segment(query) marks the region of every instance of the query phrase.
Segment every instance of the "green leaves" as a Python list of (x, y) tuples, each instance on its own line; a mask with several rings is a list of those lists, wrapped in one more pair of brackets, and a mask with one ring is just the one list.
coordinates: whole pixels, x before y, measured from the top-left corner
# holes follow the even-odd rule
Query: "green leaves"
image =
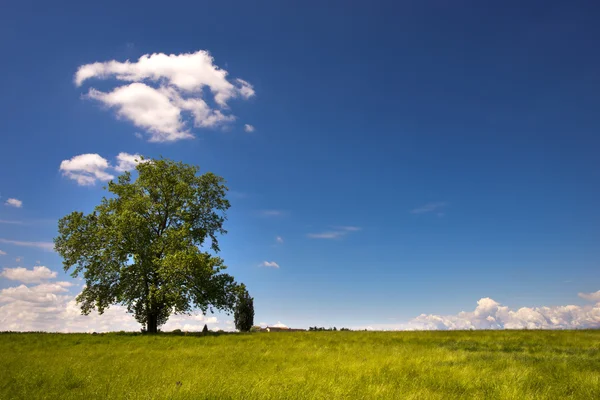
[(65, 271), (71, 270), (73, 278), (82, 275), (87, 285), (78, 298), (84, 314), (95, 308), (101, 313), (113, 303), (126, 305), (140, 323), (146, 325), (149, 331), (166, 321), (171, 313), (186, 313), (197, 307), (205, 312), (210, 309), (232, 310), (239, 288), (231, 276), (222, 272), (226, 268), (221, 259), (198, 249), (210, 237), (213, 252), (219, 252), (218, 235), (227, 233), (222, 227), (230, 204), (225, 197), (227, 189), (222, 178), (210, 173), (198, 176), (198, 167), (160, 158), (148, 160), (137, 165), (138, 178), (132, 182), (130, 173), (126, 172), (115, 181), (108, 182), (108, 190), (113, 196), (103, 199), (90, 215), (74, 212), (59, 220), (59, 235), (55, 240), (56, 251), (62, 256)]
[(253, 299), (246, 290), (244, 285), (242, 285), (238, 291), (238, 297), (234, 313), (234, 320), (236, 328), (237, 329), (242, 332), (247, 332), (251, 329), (254, 324), (254, 314)]

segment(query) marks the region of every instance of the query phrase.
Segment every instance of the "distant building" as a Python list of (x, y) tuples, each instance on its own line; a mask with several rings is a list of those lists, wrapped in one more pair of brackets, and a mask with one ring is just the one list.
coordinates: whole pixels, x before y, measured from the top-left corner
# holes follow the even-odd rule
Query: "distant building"
[(252, 330), (258, 332), (288, 332), (305, 331), (305, 329), (299, 329), (284, 327), (272, 327), (268, 326), (264, 328), (263, 328), (259, 326), (255, 326)]

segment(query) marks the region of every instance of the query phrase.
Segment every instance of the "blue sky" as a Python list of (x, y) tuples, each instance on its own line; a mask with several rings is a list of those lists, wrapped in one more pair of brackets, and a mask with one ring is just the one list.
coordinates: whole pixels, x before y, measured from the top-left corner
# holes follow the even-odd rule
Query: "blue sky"
[[(575, 306), (585, 326), (600, 325), (598, 309), (600, 282), (600, 177), (598, 95), (600, 88), (599, 7), (592, 2), (446, 2), (308, 2), (120, 3), (107, 1), (101, 4), (24, 2), (7, 4), (0, 16), (0, 50), (4, 56), (0, 77), (0, 246), (1, 288), (0, 323), (13, 329), (27, 328), (18, 313), (32, 301), (26, 293), (47, 290), (63, 305), (81, 288), (75, 285), (34, 290), (35, 285), (72, 281), (62, 270), (59, 255), (42, 247), (56, 235), (56, 220), (74, 210), (90, 211), (101, 199), (104, 176), (117, 174), (119, 153), (162, 156), (194, 164), (227, 178), (232, 206), (220, 248), (231, 273), (247, 285), (255, 299), (256, 321), (294, 326), (406, 327), (420, 314), (449, 316), (476, 309), (478, 299), (490, 298), (510, 309), (513, 323), (521, 306), (547, 317), (541, 307)], [(32, 270), (37, 265), (58, 273), (54, 278), (15, 279), (14, 268)], [(71, 178), (92, 173), (94, 185)], [(32, 324), (44, 318), (37, 314), (29, 316)], [(275, 262), (280, 268), (260, 266)]]

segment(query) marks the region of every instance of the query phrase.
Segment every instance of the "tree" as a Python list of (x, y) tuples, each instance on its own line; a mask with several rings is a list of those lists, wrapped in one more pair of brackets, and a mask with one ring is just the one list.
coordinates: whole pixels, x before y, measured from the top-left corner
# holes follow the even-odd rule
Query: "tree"
[(163, 159), (141, 159), (136, 168), (139, 177), (133, 182), (129, 171), (108, 183), (109, 198), (105, 197), (90, 215), (76, 211), (60, 219), (58, 229), (59, 235), (54, 241), (56, 250), (62, 257), (65, 271), (72, 269), (72, 277), (83, 276), (86, 285), (77, 298), (84, 315), (95, 309), (101, 314), (112, 304), (124, 305), (146, 329), (148, 333), (156, 333), (159, 326), (165, 323), (171, 314), (188, 314), (196, 308), (204, 312), (217, 310), (232, 311), (240, 288), (232, 276), (223, 272), (226, 268), (222, 259), (209, 253), (205, 241), (211, 239), (210, 248), (217, 254), (219, 250), (217, 235), (227, 233), (223, 228), (229, 203), (225, 196), (227, 189), (222, 178), (210, 173), (198, 175), (199, 167)]
[(241, 287), (234, 312), (234, 320), (236, 329), (242, 332), (248, 332), (252, 327), (254, 323), (254, 314), (253, 299), (245, 289), (245, 287)]

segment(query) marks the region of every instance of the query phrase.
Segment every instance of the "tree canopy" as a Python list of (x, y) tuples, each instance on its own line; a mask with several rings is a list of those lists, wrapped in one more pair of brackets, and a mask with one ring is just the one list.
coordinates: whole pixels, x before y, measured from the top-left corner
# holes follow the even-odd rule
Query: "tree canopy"
[(232, 311), (242, 287), (236, 283), (233, 277), (223, 272), (226, 268), (222, 259), (210, 253), (205, 243), (210, 239), (210, 248), (215, 254), (219, 252), (218, 235), (227, 233), (223, 227), (229, 203), (225, 196), (227, 189), (224, 179), (212, 173), (198, 174), (198, 167), (166, 159), (141, 159), (137, 166), (138, 177), (133, 182), (131, 173), (126, 172), (106, 186), (112, 196), (104, 197), (91, 214), (75, 211), (61, 219), (58, 225), (59, 236), (55, 238), (55, 250), (62, 256), (65, 271), (71, 270), (73, 277), (83, 276), (86, 285), (77, 298), (84, 315), (95, 309), (101, 314), (112, 304), (123, 304), (149, 332), (157, 332), (158, 327), (166, 322), (171, 314), (185, 314), (199, 308), (203, 313), (215, 310)]

